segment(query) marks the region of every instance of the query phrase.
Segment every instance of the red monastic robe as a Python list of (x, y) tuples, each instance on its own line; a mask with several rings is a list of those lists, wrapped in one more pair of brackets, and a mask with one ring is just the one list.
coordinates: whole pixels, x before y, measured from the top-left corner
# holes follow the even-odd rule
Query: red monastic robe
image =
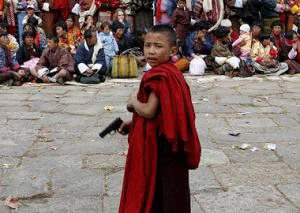
[(166, 63), (153, 68), (145, 74), (141, 82), (138, 94), (138, 100), (145, 104), (148, 100), (150, 92), (154, 92), (159, 99), (160, 103), (159, 108), (154, 118), (148, 119), (140, 116), (136, 113), (133, 114), (132, 127), (129, 136), (129, 147), (124, 179), (119, 213), (150, 213), (154, 197), (156, 184), (158, 152), (157, 145), (158, 135), (163, 135), (172, 145), (172, 149), (175, 154), (179, 151), (179, 142), (183, 142), (183, 149), (186, 156), (186, 160), (185, 164), (188, 169), (195, 169), (199, 166), (201, 149), (195, 124), (195, 115), (193, 107), (189, 88), (181, 72), (172, 64)]

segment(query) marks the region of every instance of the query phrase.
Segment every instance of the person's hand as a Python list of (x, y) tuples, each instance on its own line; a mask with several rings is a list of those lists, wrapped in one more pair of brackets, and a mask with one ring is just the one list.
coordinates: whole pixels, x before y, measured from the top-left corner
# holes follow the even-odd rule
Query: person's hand
[(127, 135), (129, 133), (131, 126), (132, 122), (130, 121), (126, 121), (128, 122), (123, 122), (120, 127), (121, 128), (117, 129), (118, 132), (123, 135)]
[(86, 75), (88, 76), (92, 76), (94, 72), (90, 69), (87, 69), (85, 72)]

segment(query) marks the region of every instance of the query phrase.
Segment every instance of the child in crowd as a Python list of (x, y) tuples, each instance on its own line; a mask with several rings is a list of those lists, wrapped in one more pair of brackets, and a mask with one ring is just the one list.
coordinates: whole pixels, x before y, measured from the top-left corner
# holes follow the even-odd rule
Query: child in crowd
[(99, 40), (104, 44), (104, 49), (106, 64), (107, 71), (108, 73), (111, 67), (113, 58), (116, 54), (118, 51), (118, 45), (116, 41), (111, 32), (111, 27), (109, 22), (108, 21), (104, 21), (101, 25), (100, 30), (101, 28), (101, 31), (98, 36)]
[(67, 26), (66, 22), (62, 21), (61, 21), (56, 24), (56, 33), (59, 39), (59, 45), (62, 47), (67, 49), (72, 54), (76, 54), (76, 43), (73, 36), (67, 32)]
[(172, 18), (172, 23), (176, 31), (178, 45), (181, 50), (184, 46), (184, 43), (186, 38), (189, 33), (190, 27), (191, 13), (187, 7), (186, 8), (186, 4), (185, 0), (179, 0), (178, 3), (177, 7), (174, 12)]
[(284, 28), (283, 24), (279, 21), (274, 21), (271, 26), (272, 30), (271, 38), (279, 53), (280, 54), (282, 45), (283, 46), (285, 46), (285, 39), (283, 31), (284, 33)]
[(31, 17), (34, 17), (38, 22), (38, 26), (40, 26), (41, 28), (42, 24), (42, 20), (39, 16), (35, 15), (35, 8), (33, 4), (29, 4), (27, 7), (26, 14), (23, 19), (22, 23), (23, 25), (27, 23), (28, 23), (28, 19)]
[(79, 45), (81, 40), (81, 32), (79, 26), (76, 26), (75, 23), (75, 17), (72, 13), (66, 20), (67, 28), (67, 35), (68, 33), (69, 37), (71, 37), (75, 44), (76, 49)]
[(126, 20), (126, 15), (124, 10), (119, 8), (119, 9), (116, 10), (114, 15), (112, 25), (112, 29), (114, 29), (116, 24), (118, 23), (116, 22), (118, 22), (124, 25), (124, 34), (129, 35), (130, 35), (132, 30), (131, 29), (130, 23)]
[(250, 57), (251, 41), (250, 27), (248, 24), (244, 24), (240, 26), (240, 35), (238, 39), (232, 43), (232, 47), (234, 48), (239, 47), (240, 49), (240, 53), (239, 57), (244, 60)]
[(39, 61), (39, 59), (42, 53), (42, 50), (34, 44), (34, 36), (33, 32), (24, 32), (22, 36), (23, 43), (17, 52), (17, 60), (19, 64), (24, 66), (29, 69), (31, 69), (35, 67)]
[[(34, 36), (34, 42), (37, 46), (43, 50), (47, 48), (48, 46), (47, 47), (47, 42), (46, 35), (44, 33), (37, 31), (36, 30), (36, 29), (33, 24), (28, 23), (24, 25), (23, 30), (25, 32), (33, 32)], [(23, 42), (22, 40), (21, 44)], [(35, 19), (34, 17), (33, 19)]]
[(196, 169), (199, 165), (201, 149), (195, 124), (195, 115), (193, 107), (189, 88), (181, 72), (170, 62), (171, 56), (176, 53), (176, 33), (170, 26), (162, 25), (158, 25), (153, 27), (146, 35), (144, 47), (145, 58), (152, 68), (148, 72), (144, 74), (137, 96), (129, 99), (127, 107), (133, 113), (133, 117), (132, 121), (124, 122), (118, 131), (122, 134), (126, 134), (126, 130), (129, 130), (129, 147), (126, 165), (119, 213), (132, 212), (168, 212), (191, 213), (189, 182), (189, 169)]

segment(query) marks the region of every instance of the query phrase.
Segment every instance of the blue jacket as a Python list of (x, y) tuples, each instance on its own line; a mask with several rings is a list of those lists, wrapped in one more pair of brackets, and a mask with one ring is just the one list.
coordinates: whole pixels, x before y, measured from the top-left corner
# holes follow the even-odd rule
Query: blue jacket
[[(189, 56), (193, 53), (195, 53), (194, 46), (195, 42), (195, 38), (197, 31), (193, 31), (186, 37), (185, 42), (185, 53), (188, 57)], [(212, 38), (209, 34), (205, 36), (207, 37), (206, 38), (203, 44), (203, 50), (202, 54), (209, 55), (213, 47), (213, 43)]]
[(111, 57), (115, 56), (118, 51), (119, 51), (118, 46), (118, 45), (115, 39), (111, 33), (107, 34), (103, 32), (101, 32), (98, 34), (98, 38), (104, 45), (104, 49), (105, 55)]
[[(106, 63), (105, 59), (104, 48), (103, 47), (99, 49), (95, 62), (93, 63), (92, 58), (94, 53), (94, 49), (96, 45), (93, 47), (89, 49), (86, 44), (86, 42), (80, 44), (77, 50), (77, 52), (74, 58), (75, 69), (78, 74), (81, 74), (79, 73), (78, 72), (78, 65), (82, 63), (86, 65), (92, 64), (101, 64), (102, 66), (101, 70), (103, 73), (106, 72)], [(99, 43), (101, 42), (99, 41), (98, 41)]]

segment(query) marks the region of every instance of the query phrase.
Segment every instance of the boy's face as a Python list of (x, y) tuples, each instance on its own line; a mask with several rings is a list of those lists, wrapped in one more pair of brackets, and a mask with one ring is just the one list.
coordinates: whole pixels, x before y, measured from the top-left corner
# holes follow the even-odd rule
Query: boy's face
[(32, 46), (33, 45), (33, 41), (34, 41), (33, 37), (29, 36), (26, 36), (25, 39), (25, 44), (29, 46)]
[(145, 37), (144, 48), (144, 52), (145, 58), (149, 65), (153, 67), (158, 65), (161, 64), (168, 62), (170, 58), (170, 56), (174, 55), (176, 51), (176, 47), (172, 47), (168, 38), (165, 33), (148, 33)]
[(73, 19), (72, 18), (68, 18), (66, 21), (66, 22), (68, 29), (71, 29), (74, 25)]
[(273, 29), (273, 33), (277, 36), (279, 36), (281, 34), (282, 30), (281, 26), (274, 26)]
[(30, 8), (28, 8), (27, 11), (27, 15), (32, 16), (34, 15), (34, 9)]
[(59, 37), (64, 35), (65, 32), (64, 31), (62, 27), (56, 27), (56, 32)]
[(105, 26), (103, 29), (103, 32), (108, 34), (109, 32), (110, 34), (110, 30), (109, 26)]
[(270, 45), (271, 41), (270, 39), (264, 39), (263, 41), (263, 45), (266, 46)]

